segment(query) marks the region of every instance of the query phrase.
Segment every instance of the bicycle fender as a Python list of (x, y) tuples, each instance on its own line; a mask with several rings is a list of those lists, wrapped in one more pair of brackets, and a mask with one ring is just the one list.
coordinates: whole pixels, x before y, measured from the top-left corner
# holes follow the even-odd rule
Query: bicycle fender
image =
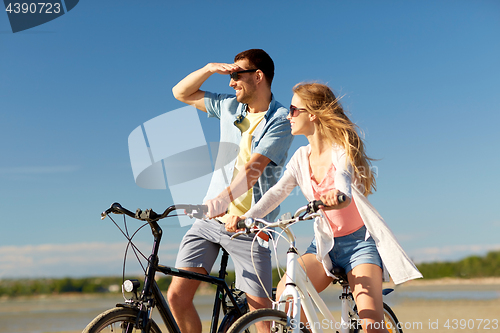
[(234, 322), (240, 317), (235, 309), (233, 309), (225, 315), (218, 329), (217, 333), (225, 333)]

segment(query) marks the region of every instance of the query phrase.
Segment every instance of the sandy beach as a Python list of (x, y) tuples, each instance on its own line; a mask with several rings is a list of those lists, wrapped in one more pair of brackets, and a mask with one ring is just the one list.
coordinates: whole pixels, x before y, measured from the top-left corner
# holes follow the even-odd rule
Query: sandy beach
[(490, 332), (500, 332), (500, 299), (483, 301), (469, 300), (460, 300), (446, 301), (442, 300), (422, 301), (406, 301), (393, 307), (393, 309), (404, 328), (403, 331), (408, 333), (415, 332)]
[[(411, 281), (396, 287), (396, 294), (409, 295), (414, 297), (403, 297), (390, 305), (403, 326), (403, 331), (407, 333), (416, 332), (431, 332), (435, 333), (448, 332), (500, 332), (500, 277), (487, 278), (467, 279), (446, 278), (435, 280), (427, 280), (423, 279)], [(460, 293), (468, 294), (467, 298), (461, 297)], [(453, 293), (453, 297), (442, 296)], [(433, 300), (432, 295), (437, 296)], [(417, 295), (422, 295), (421, 299)]]
[[(495, 300), (479, 301), (441, 301), (437, 300), (427, 301), (406, 301), (392, 307), (401, 324), (405, 333), (422, 332), (442, 333), (449, 332), (465, 332), (469, 333), (480, 332), (500, 332), (500, 299)], [(204, 322), (204, 332), (208, 332), (210, 323)], [(333, 312), (335, 318), (340, 318), (340, 311)], [(76, 333), (76, 331), (67, 333)]]
[[(500, 278), (486, 278), (469, 280), (455, 279), (427, 280), (412, 281), (400, 286), (387, 284), (383, 287), (395, 288), (395, 291), (386, 297), (386, 302), (392, 307), (402, 325), (404, 333), (421, 332), (500, 332)], [(120, 302), (120, 296), (84, 295), (60, 295), (12, 300), (0, 299), (0, 325), (5, 328), (5, 324), (18, 323), (8, 330), (9, 333), (19, 333), (38, 332), (45, 333), (60, 332), (73, 333), (80, 332), (96, 313), (113, 306), (114, 302)], [(340, 310), (337, 306), (337, 301), (340, 290), (336, 284), (326, 290), (322, 295), (326, 302), (330, 301), (334, 305), (331, 307), (335, 318), (340, 318)], [(52, 317), (70, 322), (76, 328), (66, 329), (62, 326), (50, 326), (54, 324), (54, 319), (50, 320), (50, 325), (42, 324)], [(204, 320), (204, 332), (208, 332), (209, 322)], [(212, 301), (210, 296), (204, 296), (203, 302), (209, 303)], [(29, 321), (34, 322), (29, 326), (20, 325)]]
[[(386, 301), (392, 308), (400, 322), (405, 333), (422, 332), (442, 333), (449, 332), (500, 332), (500, 277), (487, 278), (467, 279), (448, 278), (433, 280), (420, 279), (411, 281), (397, 287), (392, 283), (386, 283), (383, 288), (394, 288), (395, 292), (386, 297)], [(335, 284), (322, 298), (328, 297), (328, 292), (336, 295), (341, 289)], [(340, 319), (340, 311), (333, 311), (334, 317)], [(209, 323), (204, 323), (204, 332), (208, 332)]]

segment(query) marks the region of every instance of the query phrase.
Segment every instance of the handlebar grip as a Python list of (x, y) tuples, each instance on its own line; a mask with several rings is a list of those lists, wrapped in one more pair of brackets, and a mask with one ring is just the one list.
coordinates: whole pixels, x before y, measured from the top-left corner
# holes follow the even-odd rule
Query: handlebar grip
[(121, 206), (119, 203), (116, 202), (112, 204), (110, 208), (108, 208), (105, 212), (101, 213), (101, 217), (103, 218), (109, 214), (109, 213), (120, 214), (124, 214), (129, 216), (134, 217), (135, 214)]
[[(315, 200), (311, 202), (310, 201), (309, 208), (312, 212), (316, 212), (319, 210), (319, 206), (325, 206), (323, 202), (320, 200)], [(346, 197), (345, 194), (340, 194), (342, 195), (338, 195), (337, 198), (338, 202), (341, 203), (346, 201)]]
[(206, 205), (198, 205), (199, 209), (201, 209), (203, 213), (207, 213), (208, 211), (208, 206)]
[(236, 228), (238, 229), (242, 229), (246, 228), (245, 220), (243, 219), (244, 220), (239, 220), (237, 223), (237, 224)]
[(313, 200), (309, 205), (310, 210), (313, 212), (317, 212), (319, 210), (319, 206), (324, 206), (324, 203), (320, 200)]

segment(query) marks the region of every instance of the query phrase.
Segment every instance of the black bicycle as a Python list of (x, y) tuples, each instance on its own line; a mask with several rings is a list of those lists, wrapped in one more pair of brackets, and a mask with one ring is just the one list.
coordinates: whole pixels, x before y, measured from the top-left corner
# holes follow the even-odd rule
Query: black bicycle
[[(122, 232), (129, 241), (125, 254), (125, 258), (129, 247), (137, 254), (141, 252), (135, 246), (132, 241), (137, 231), (146, 225), (150, 226), (154, 238), (151, 255), (147, 259), (147, 266), (143, 267), (145, 274), (142, 290), (139, 295), (140, 284), (138, 280), (125, 280), (122, 286), (125, 296), (125, 291), (132, 296), (122, 304), (118, 304), (113, 308), (100, 314), (85, 328), (84, 333), (108, 332), (152, 332), (157, 333), (162, 332), (152, 317), (152, 311), (156, 307), (169, 333), (180, 333), (178, 326), (166, 301), (155, 280), (155, 274), (159, 272), (169, 276), (176, 276), (210, 283), (217, 286), (210, 329), (210, 333), (225, 333), (236, 320), (248, 311), (248, 307), (245, 294), (239, 290), (229, 287), (225, 280), (227, 264), (229, 255), (223, 248), (220, 270), (218, 276), (204, 275), (159, 264), (158, 252), (163, 233), (157, 221), (162, 219), (179, 215), (173, 213), (179, 210), (184, 210), (185, 214), (191, 217), (201, 218), (208, 208), (203, 205), (173, 205), (169, 207), (160, 215), (150, 209), (143, 211), (139, 209), (134, 213), (124, 208), (119, 203), (113, 203), (111, 207), (101, 214), (103, 219), (109, 217)], [(125, 216), (147, 222), (130, 236), (127, 228)], [(124, 232), (109, 214), (123, 214), (125, 227)], [(222, 309), (224, 316), (219, 326), (219, 317)]]

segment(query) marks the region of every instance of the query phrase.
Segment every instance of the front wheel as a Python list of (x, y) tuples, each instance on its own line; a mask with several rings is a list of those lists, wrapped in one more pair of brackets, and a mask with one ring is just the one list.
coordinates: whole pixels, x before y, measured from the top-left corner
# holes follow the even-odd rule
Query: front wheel
[[(287, 325), (287, 316), (284, 312), (272, 309), (259, 309), (246, 314), (237, 320), (231, 327), (227, 333), (254, 333), (258, 332), (259, 324), (261, 328), (267, 327), (266, 332), (279, 333), (285, 333), (290, 331), (296, 327), (292, 326), (300, 324), (291, 322), (290, 325)], [(310, 333), (306, 328), (302, 327), (300, 332), (306, 333)]]
[[(389, 333), (403, 333), (402, 327), (392, 309), (385, 302), (383, 303), (384, 311), (384, 328), (386, 328)], [(351, 325), (350, 333), (356, 333), (363, 332), (363, 330), (361, 326), (358, 321), (358, 323), (354, 325)], [(356, 308), (353, 309), (357, 312)], [(379, 323), (374, 323), (377, 324)]]
[[(130, 308), (122, 308), (118, 307), (106, 311), (97, 316), (83, 331), (82, 333), (114, 332), (123, 332), (132, 333), (141, 331), (134, 328), (139, 311), (138, 309)], [(155, 322), (151, 319), (151, 327), (149, 332), (156, 333), (161, 333), (161, 331)]]

